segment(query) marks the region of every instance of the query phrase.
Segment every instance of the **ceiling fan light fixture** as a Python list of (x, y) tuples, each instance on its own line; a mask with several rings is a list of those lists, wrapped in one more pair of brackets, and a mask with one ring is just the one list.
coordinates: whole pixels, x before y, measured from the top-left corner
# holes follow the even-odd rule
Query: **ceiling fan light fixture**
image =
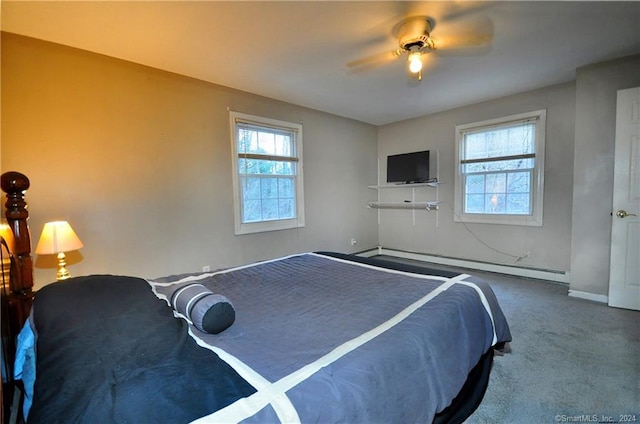
[(421, 54), (420, 50), (415, 52), (411, 52), (408, 57), (409, 67), (410, 72), (415, 73), (419, 73), (422, 69), (423, 64), (422, 63)]

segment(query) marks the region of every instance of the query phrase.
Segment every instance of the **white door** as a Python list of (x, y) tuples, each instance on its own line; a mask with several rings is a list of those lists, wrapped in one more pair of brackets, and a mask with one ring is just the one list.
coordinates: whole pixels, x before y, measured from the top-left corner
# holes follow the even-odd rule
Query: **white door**
[(611, 252), (609, 290), (609, 306), (640, 310), (640, 151), (640, 87), (618, 91), (616, 121), (614, 184), (611, 244)]

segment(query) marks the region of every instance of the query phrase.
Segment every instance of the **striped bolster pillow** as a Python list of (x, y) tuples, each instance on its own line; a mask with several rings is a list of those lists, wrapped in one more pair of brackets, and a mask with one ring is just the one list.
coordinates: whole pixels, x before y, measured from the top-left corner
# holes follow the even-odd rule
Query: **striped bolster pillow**
[(216, 294), (209, 290), (201, 284), (190, 284), (176, 291), (172, 296), (171, 303), (173, 308), (178, 312), (185, 316), (201, 331), (213, 334), (217, 334), (223, 331), (233, 324), (235, 317), (235, 311), (230, 301), (224, 296)]

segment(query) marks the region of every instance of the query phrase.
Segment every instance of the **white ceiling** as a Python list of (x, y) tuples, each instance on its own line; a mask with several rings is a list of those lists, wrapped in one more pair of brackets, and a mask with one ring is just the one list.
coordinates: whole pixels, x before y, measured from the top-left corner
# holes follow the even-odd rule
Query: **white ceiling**
[[(84, 49), (377, 125), (389, 123), (546, 86), (573, 80), (578, 67), (633, 54), (640, 54), (640, 2), (499, 1), (495, 2), (301, 1), (66, 1), (4, 1), (1, 5), (1, 30)], [(354, 72), (347, 63), (396, 49), (399, 43), (392, 33), (393, 26), (403, 17), (426, 14), (437, 22), (431, 35), (436, 39), (438, 50), (428, 55), (423, 80), (418, 84), (409, 80), (404, 56), (384, 65)], [(479, 48), (455, 50), (452, 45), (482, 34), (490, 42)]]

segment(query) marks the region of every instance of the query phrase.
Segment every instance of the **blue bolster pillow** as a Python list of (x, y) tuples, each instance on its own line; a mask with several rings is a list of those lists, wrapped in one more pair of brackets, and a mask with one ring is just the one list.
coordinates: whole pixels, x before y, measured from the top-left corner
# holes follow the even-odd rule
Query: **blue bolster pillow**
[(213, 334), (217, 334), (223, 331), (233, 324), (235, 320), (235, 311), (230, 301), (224, 296), (214, 293), (201, 284), (190, 284), (176, 291), (172, 296), (171, 303), (174, 309), (191, 320), (195, 327), (204, 332)]

